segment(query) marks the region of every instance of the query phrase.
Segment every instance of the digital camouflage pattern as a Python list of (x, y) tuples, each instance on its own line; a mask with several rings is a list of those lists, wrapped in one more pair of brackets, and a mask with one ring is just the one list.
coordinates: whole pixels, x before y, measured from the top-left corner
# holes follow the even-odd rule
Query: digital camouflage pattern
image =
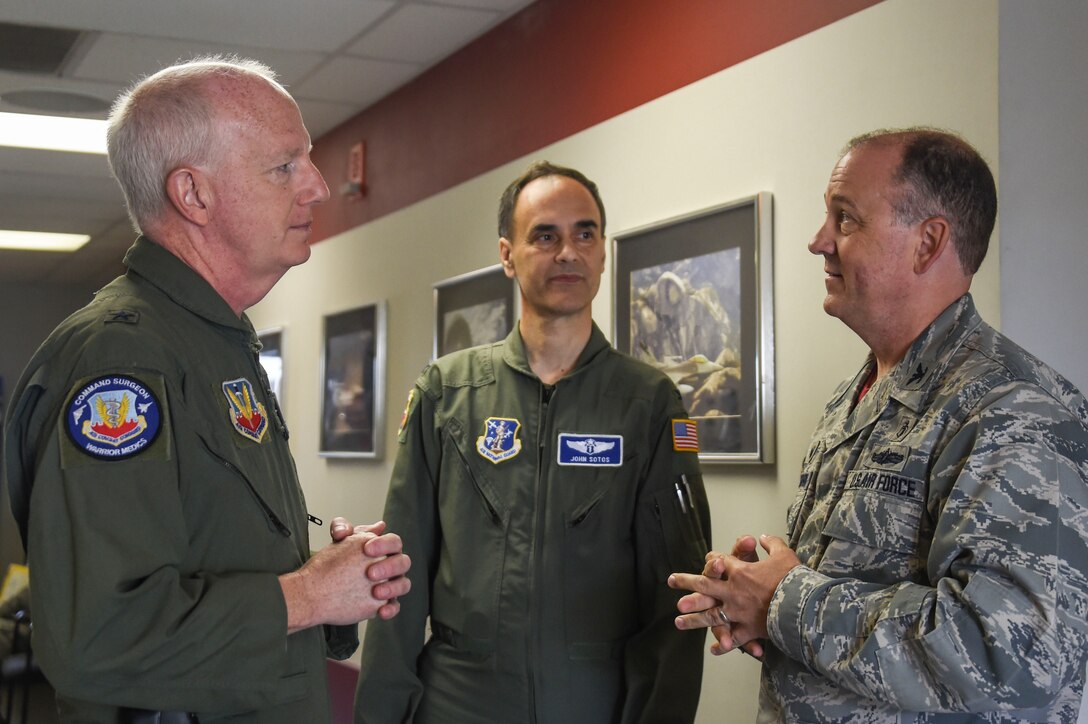
[(825, 722), (1075, 721), (1081, 700), (1088, 647), (1088, 403), (1069, 382), (981, 320), (968, 294), (944, 311), (916, 341), (898, 366), (875, 384), (854, 410), (852, 404), (874, 365), (872, 357), (856, 377), (840, 386), (827, 406), (803, 464), (798, 494), (788, 514), (789, 542), (803, 563), (784, 578), (771, 602), (767, 625), (774, 645), (767, 648), (761, 687), (761, 720)]

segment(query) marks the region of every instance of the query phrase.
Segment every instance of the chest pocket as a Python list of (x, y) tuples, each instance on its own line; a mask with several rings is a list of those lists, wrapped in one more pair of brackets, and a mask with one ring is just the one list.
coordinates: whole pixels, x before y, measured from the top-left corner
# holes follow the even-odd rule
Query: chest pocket
[(827, 549), (819, 566), (820, 572), (830, 575), (848, 575), (868, 582), (889, 583), (905, 580), (918, 580), (924, 571), (924, 561), (920, 555), (918, 543), (924, 508), (922, 498), (902, 494), (908, 487), (915, 486), (917, 496), (921, 496), (923, 485), (921, 481), (902, 478), (876, 483), (895, 487), (895, 493), (855, 486), (869, 484), (874, 478), (864, 477), (883, 475), (872, 471), (859, 471), (851, 474), (846, 489), (830, 513), (823, 532), (828, 539)]

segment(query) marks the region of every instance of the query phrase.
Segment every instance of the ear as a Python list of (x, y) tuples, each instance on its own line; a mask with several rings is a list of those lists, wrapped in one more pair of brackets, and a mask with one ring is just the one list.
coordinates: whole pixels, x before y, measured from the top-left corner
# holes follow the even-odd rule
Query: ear
[(211, 218), (211, 205), (213, 196), (208, 177), (198, 170), (190, 167), (181, 167), (170, 172), (166, 180), (165, 190), (170, 203), (181, 216), (192, 223), (201, 226), (207, 225)]
[(919, 235), (914, 254), (914, 273), (921, 275), (927, 273), (944, 253), (954, 253), (952, 247), (950, 222), (942, 216), (933, 216), (920, 222)]
[(498, 243), (500, 260), (502, 264), (503, 270), (506, 276), (511, 279), (515, 278), (515, 271), (511, 254), (512, 250), (512, 244), (506, 237), (500, 237)]

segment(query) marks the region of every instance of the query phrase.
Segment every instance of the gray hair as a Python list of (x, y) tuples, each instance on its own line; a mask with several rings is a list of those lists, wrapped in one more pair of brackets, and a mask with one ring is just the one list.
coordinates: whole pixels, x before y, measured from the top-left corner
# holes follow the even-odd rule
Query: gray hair
[(111, 169), (124, 194), (130, 218), (137, 233), (160, 217), (166, 206), (165, 181), (170, 172), (181, 166), (204, 164), (218, 152), (219, 139), (215, 130), (215, 108), (207, 91), (208, 81), (217, 78), (260, 77), (287, 93), (276, 80), (275, 72), (262, 62), (231, 55), (213, 55), (199, 57), (161, 70), (139, 81), (119, 96), (111, 110), (107, 133), (108, 156)]

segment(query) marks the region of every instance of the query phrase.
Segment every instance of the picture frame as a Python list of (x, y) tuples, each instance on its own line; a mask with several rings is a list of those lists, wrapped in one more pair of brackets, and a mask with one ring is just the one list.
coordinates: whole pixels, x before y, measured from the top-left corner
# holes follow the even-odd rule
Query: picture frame
[(444, 280), (434, 284), (434, 327), (432, 353), (435, 358), (469, 347), (501, 341), (509, 334), (518, 315), (518, 295), (516, 291), (516, 282), (506, 276), (500, 263)]
[(261, 348), (258, 354), (259, 360), (268, 378), (269, 386), (276, 399), (281, 411), (285, 410), (283, 393), (284, 377), (284, 327), (274, 327), (257, 331), (258, 339), (261, 343)]
[(774, 463), (775, 423), (772, 193), (760, 193), (616, 234), (613, 239), (613, 338), (616, 348), (661, 369), (676, 383), (690, 417), (697, 422), (701, 463)]
[(384, 300), (371, 304), (328, 315), (323, 318), (323, 349), (321, 365), (321, 418), (319, 455), (324, 457), (361, 458), (380, 459), (382, 454), (382, 432), (384, 424), (384, 395), (386, 340), (386, 306)]

